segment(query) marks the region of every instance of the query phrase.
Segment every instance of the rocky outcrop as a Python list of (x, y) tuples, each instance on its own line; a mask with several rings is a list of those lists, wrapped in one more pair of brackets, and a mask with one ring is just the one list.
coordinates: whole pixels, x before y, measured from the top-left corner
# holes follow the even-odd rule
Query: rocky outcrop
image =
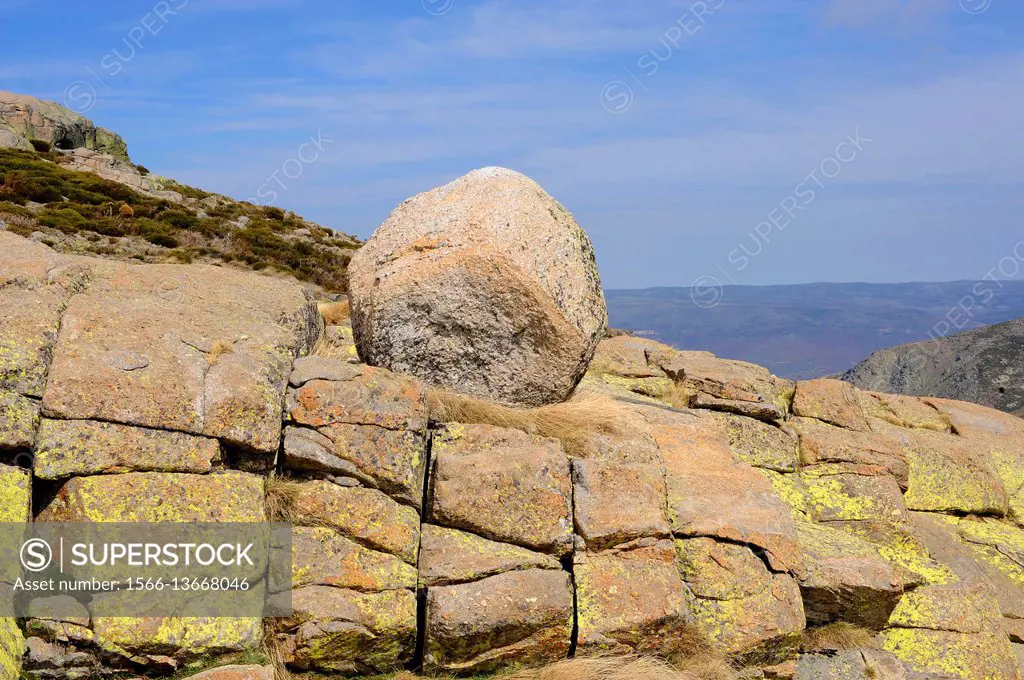
[(60, 105), (0, 91), (0, 228), (38, 241), (66, 254), (90, 254), (130, 262), (166, 263), (195, 262), (285, 274), (332, 291), (343, 291), (347, 285), (347, 266), (359, 240), (304, 219), (275, 205), (257, 204), (255, 199), (240, 201), (178, 183), (131, 162), (123, 140)]
[[(1020, 679), (1017, 652), (1024, 635), (1024, 420), (970, 403), (869, 393), (835, 380), (788, 383), (755, 366), (620, 336), (603, 342), (580, 390), (615, 404), (616, 421), (564, 439), (508, 427), (509, 422), (447, 422), (430, 411), (429, 387), (415, 377), (309, 351), (323, 324), (300, 289), (291, 284), (205, 267), (128, 265), (62, 255), (0, 231), (0, 522), (259, 522), (280, 518), (292, 523), (292, 615), (280, 619), (187, 617), (113, 618), (94, 616), (84, 603), (75, 616), (0, 619), (0, 678), (157, 677), (213, 665), (199, 677), (229, 680), (272, 677), (270, 663), (247, 666), (267, 639), (275, 658), (294, 671), (350, 676), (413, 668), (431, 673), (482, 674), (512, 665), (607, 654), (678, 655), (709, 648), (758, 678)], [(855, 649), (807, 648), (808, 633), (836, 623), (859, 627), (866, 641)], [(587, 399), (564, 408), (593, 408)]]
[(351, 261), (350, 278), (355, 338), (361, 356), (371, 364), (414, 375), (434, 384), (507, 403), (538, 405), (566, 399), (584, 373), (608, 320), (591, 242), (569, 212), (526, 176), (501, 168), (485, 168), (403, 202)]
[(930, 340), (880, 350), (846, 372), (842, 378), (865, 390), (970, 401), (1024, 416), (1024, 338), (1024, 318), (1008, 322)]
[(82, 148), (108, 155), (125, 162), (130, 162), (126, 144), (120, 136), (96, 125), (91, 121), (55, 103), (24, 95), (0, 91), (0, 148), (12, 148), (31, 149), (30, 140), (39, 140), (50, 144), (53, 148), (68, 150)]

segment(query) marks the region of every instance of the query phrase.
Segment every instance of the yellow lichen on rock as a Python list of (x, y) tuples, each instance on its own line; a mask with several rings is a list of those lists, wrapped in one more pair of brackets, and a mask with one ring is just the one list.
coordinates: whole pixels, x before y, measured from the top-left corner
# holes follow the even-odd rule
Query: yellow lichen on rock
[(31, 474), (23, 469), (0, 464), (0, 523), (28, 522), (31, 518)]
[(25, 652), (25, 640), (15, 618), (0, 618), (0, 680), (16, 680), (21, 677), (22, 659)]

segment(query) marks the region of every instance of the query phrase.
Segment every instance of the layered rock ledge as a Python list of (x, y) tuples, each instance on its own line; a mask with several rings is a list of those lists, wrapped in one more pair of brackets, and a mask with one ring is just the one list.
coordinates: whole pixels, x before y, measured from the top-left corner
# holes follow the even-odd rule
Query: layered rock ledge
[[(417, 379), (357, 362), (346, 326), (327, 328), (311, 300), (298, 285), (212, 267), (125, 264), (59, 255), (43, 246), (0, 231), (0, 521), (262, 521), (285, 518), (293, 523), (293, 615), (287, 619), (101, 618), (83, 609), (75, 618), (0, 619), (0, 678), (157, 677), (202, 666), (224, 666), (197, 677), (268, 678), (270, 663), (250, 663), (268, 645), (291, 671), (363, 676), (408, 668), (434, 673), (479, 674), (514, 665), (609, 653), (680, 654), (699, 643), (723, 655), (754, 678), (1020, 678), (1024, 625), (1024, 420), (970, 403), (869, 393), (832, 380), (788, 382), (757, 366), (625, 336), (603, 340), (579, 392), (603, 395), (616, 409), (617, 419), (567, 441), (488, 422), (448, 422), (430, 411), (430, 390)], [(806, 649), (807, 633), (838, 622), (858, 627), (871, 640), (855, 649)], [(339, 358), (311, 353), (320, 335), (349, 343)]]

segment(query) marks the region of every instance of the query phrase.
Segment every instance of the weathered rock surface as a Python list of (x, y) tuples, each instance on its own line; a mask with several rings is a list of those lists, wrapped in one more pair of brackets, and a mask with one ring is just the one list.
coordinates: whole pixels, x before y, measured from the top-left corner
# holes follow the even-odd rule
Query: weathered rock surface
[(505, 572), (532, 568), (558, 570), (563, 568), (557, 558), (509, 544), (489, 540), (468, 532), (424, 523), (422, 527), (419, 564), (420, 585), (427, 587), (471, 582)]
[(427, 593), (424, 668), (428, 671), (484, 672), (513, 663), (534, 663), (564, 658), (569, 649), (573, 615), (572, 588), (568, 574), (560, 570), (529, 569), (496, 575), (471, 583), (430, 588)]
[(70, 421), (43, 419), (39, 428), (35, 449), (34, 474), (41, 479), (60, 479), (75, 476), (129, 472), (173, 472), (206, 473), (222, 465), (222, 454), (218, 440), (159, 430), (154, 430), (94, 421)]
[(0, 464), (0, 523), (9, 523), (26, 522), (31, 520), (31, 476), (29, 472), (21, 468)]
[(273, 672), (271, 668), (263, 666), (251, 665), (233, 665), (213, 669), (202, 672), (192, 676), (192, 680), (273, 680)]
[(413, 657), (416, 641), (416, 608), (415, 595), (406, 589), (371, 593), (319, 586), (298, 589), (293, 592), (294, 615), (279, 627), (283, 630), (277, 637), (284, 661), (291, 666), (301, 670), (312, 669), (349, 674), (370, 674), (399, 669)]
[(607, 312), (590, 240), (568, 211), (526, 176), (501, 168), (485, 168), (403, 202), (354, 257), (349, 268), (353, 331), (360, 355), (370, 364), (414, 375), (441, 386), (503, 402), (536, 405), (564, 400), (582, 378), (607, 324)]
[(797, 527), (804, 556), (804, 574), (800, 581), (808, 624), (824, 625), (838, 621), (844, 621), (867, 628), (877, 630), (884, 628), (892, 611), (903, 594), (903, 583), (893, 566), (886, 561), (871, 543), (847, 532), (821, 524), (803, 522)]
[[(483, 673), (510, 665), (605, 653), (675, 654), (706, 644), (767, 678), (1020, 679), (1016, 655), (1024, 640), (1024, 420), (965, 403), (863, 392), (831, 381), (787, 383), (754, 366), (623, 336), (602, 343), (583, 387), (619, 400), (621, 421), (560, 440), (493, 425), (436, 422), (428, 411), (427, 389), (419, 379), (339, 358), (303, 357), (322, 325), (304, 294), (289, 284), (204, 268), (128, 266), (65, 256), (0, 231), (0, 521), (262, 521), (284, 517), (293, 522), (293, 614), (271, 626), (275, 652), (291, 670), (343, 675), (395, 672), (422, 658), (424, 670), (441, 673)], [(0, 676), (43, 678), (169, 675), (196, 661), (215, 666), (212, 677), (261, 677), (266, 667), (231, 668), (264, 639), (261, 620), (168, 617), (145, 619), (91, 618), (85, 606), (58, 621), (41, 600), (23, 621), (0, 619)], [(800, 651), (803, 629), (837, 622), (865, 627), (885, 649)]]
[(449, 427), (440, 446), (434, 449), (434, 468), (432, 472), (432, 489), (428, 517), (432, 523), (466, 530), (487, 538), (559, 556), (568, 554), (572, 550), (571, 489), (568, 459), (559, 442), (511, 430), (475, 425)]
[(649, 418), (658, 417), (650, 429), (663, 453), (667, 477), (668, 503), (673, 532), (679, 536), (715, 537), (721, 540), (751, 544), (764, 551), (773, 568), (779, 571), (799, 571), (802, 563), (795, 526), (789, 510), (773, 490), (770, 482), (754, 468), (735, 459), (730, 451), (727, 432), (720, 420), (704, 415), (678, 414), (663, 415), (649, 409), (644, 412)]
[(913, 670), (921, 673), (978, 680), (989, 678), (1020, 678), (1020, 670), (1010, 642), (1001, 629), (998, 606), (993, 595), (985, 587), (967, 588), (955, 586), (925, 586), (905, 595), (890, 618), (890, 628), (882, 633), (883, 647), (901, 659)]
[(784, 660), (806, 625), (799, 585), (792, 576), (772, 570), (766, 562), (747, 546), (717, 541), (711, 538), (693, 538), (677, 541), (680, 573), (694, 596), (692, 605), (698, 631), (730, 652), (736, 653), (749, 662), (771, 663)]
[(378, 490), (359, 487), (344, 487), (322, 479), (301, 483), (296, 493), (290, 513), (292, 522), (301, 526), (324, 526), (373, 549), (395, 555), (409, 564), (416, 564), (419, 541), (420, 517), (414, 509), (400, 504)]
[(131, 473), (105, 476), (75, 477), (65, 483), (52, 501), (35, 519), (42, 522), (256, 522), (265, 521), (264, 498), (264, 480), (256, 475), (233, 471), (227, 471), (220, 474), (206, 475), (147, 473)]
[(0, 138), (0, 147), (31, 149), (30, 140), (45, 141), (55, 148), (64, 149), (84, 148), (113, 155), (125, 161), (129, 161), (126, 143), (120, 136), (108, 130), (95, 126), (91, 121), (55, 103), (9, 92), (0, 91), (0, 131), (8, 134)]
[(577, 553), (574, 566), (577, 592), (578, 654), (639, 652), (669, 654), (682, 648), (692, 639), (693, 613), (688, 601), (688, 595), (675, 563), (673, 544), (667, 541), (650, 541), (651, 545), (630, 550), (595, 553)]
[(609, 548), (635, 539), (647, 537), (668, 537), (670, 532), (666, 503), (666, 490), (664, 472), (659, 466), (604, 462), (599, 460), (577, 460), (572, 463), (573, 481), (574, 516), (577, 532), (591, 549)]
[(35, 433), (39, 423), (39, 405), (34, 401), (16, 393), (0, 391), (0, 455), (5, 454), (10, 458), (10, 454), (31, 449), (35, 438)]

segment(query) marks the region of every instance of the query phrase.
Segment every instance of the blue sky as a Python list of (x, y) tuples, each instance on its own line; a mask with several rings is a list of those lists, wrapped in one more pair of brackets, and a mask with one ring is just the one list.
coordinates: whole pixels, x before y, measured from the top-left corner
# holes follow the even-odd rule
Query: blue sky
[(207, 0), (52, 2), (0, 0), (0, 88), (65, 102), (127, 138), (134, 160), (157, 172), (206, 189), (280, 205), (332, 227), (367, 237), (397, 203), (482, 165), (505, 165), (528, 173), (568, 207), (592, 236), (606, 287), (688, 285), (702, 277), (744, 284), (975, 279), (999, 267), (1002, 279), (1024, 271), (1024, 4), (1016, 0), (408, 0), (397, 1)]

